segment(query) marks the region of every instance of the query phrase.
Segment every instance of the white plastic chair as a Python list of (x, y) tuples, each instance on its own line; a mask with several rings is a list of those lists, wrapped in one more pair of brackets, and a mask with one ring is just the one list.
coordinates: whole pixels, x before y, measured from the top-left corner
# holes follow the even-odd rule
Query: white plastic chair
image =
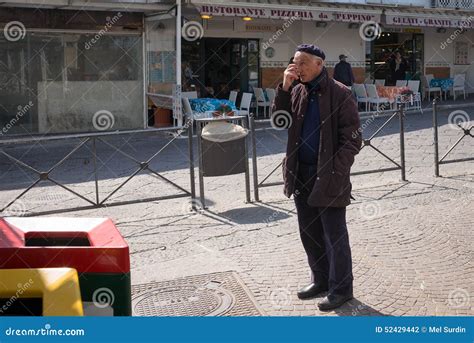
[(194, 119), (195, 115), (195, 114), (191, 107), (189, 100), (190, 99), (186, 97), (182, 97), (182, 100), (184, 112), (185, 116), (186, 116), (191, 119)]
[(407, 80), (397, 80), (396, 83), (396, 87), (406, 87), (407, 85)]
[(250, 112), (250, 108), (253, 95), (252, 93), (243, 93), (242, 96), (239, 109), (239, 114), (246, 115), (248, 115)]
[(254, 88), (254, 90), (256, 101), (256, 114), (258, 118), (259, 108), (259, 107), (263, 107), (264, 109), (264, 117), (266, 117), (266, 108), (270, 106), (270, 102), (266, 100), (265, 95), (262, 88)]
[(420, 81), (418, 80), (409, 80), (407, 86), (413, 93), (419, 93)]
[(376, 79), (375, 81), (375, 85), (385, 86), (385, 79)]
[(237, 96), (238, 96), (238, 92), (236, 91), (231, 91), (229, 97), (229, 101), (234, 102), (232, 103), (236, 104)]
[(464, 100), (466, 99), (466, 95), (465, 86), (466, 78), (465, 74), (456, 74), (454, 77), (454, 83), (452, 87), (451, 86), (451, 90), (454, 100), (456, 100), (456, 91), (458, 91), (463, 92), (464, 96)]
[(182, 96), (183, 98), (192, 99), (197, 99), (198, 97), (197, 91), (192, 91), (188, 92), (182, 92)]
[(421, 79), (424, 81), (424, 94), (428, 93), (428, 101), (430, 101), (430, 98), (431, 92), (439, 92), (441, 100), (442, 100), (443, 96), (442, 95), (442, 91), (441, 87), (431, 87), (430, 84), (432, 79), (434, 79), (434, 75), (430, 74), (426, 75)]
[(413, 105), (415, 109), (419, 109), (420, 110), (422, 115), (421, 98), (421, 94), (419, 90), (420, 88), (420, 81), (418, 80), (409, 80), (407, 85), (409, 89), (413, 92)]
[(378, 112), (380, 108), (380, 104), (382, 104), (389, 103), (392, 108), (395, 101), (388, 98), (382, 97), (379, 96), (376, 88), (375, 84), (367, 84), (366, 86), (367, 94), (369, 99), (368, 100), (369, 104), (375, 104), (377, 112)]
[(272, 111), (273, 102), (276, 96), (276, 90), (272, 88), (266, 88), (265, 90), (268, 98), (269, 104), (270, 102), (269, 109), (269, 113), (271, 117)]
[(365, 105), (365, 110), (368, 111), (369, 109), (369, 99), (365, 88), (363, 84), (353, 84), (353, 86), (352, 88), (356, 96), (358, 104), (359, 103), (364, 103)]

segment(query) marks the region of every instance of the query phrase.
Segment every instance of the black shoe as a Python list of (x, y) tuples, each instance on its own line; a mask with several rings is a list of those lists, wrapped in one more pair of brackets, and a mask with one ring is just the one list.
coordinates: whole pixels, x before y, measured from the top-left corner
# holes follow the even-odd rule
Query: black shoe
[(320, 303), (318, 303), (319, 310), (324, 311), (329, 311), (339, 307), (348, 301), (352, 299), (353, 299), (353, 294), (349, 294), (347, 295), (329, 295), (324, 298)]
[(328, 287), (321, 284), (313, 283), (312, 283), (300, 289), (297, 293), (298, 298), (302, 300), (306, 299), (310, 299), (315, 297), (321, 293), (327, 291)]

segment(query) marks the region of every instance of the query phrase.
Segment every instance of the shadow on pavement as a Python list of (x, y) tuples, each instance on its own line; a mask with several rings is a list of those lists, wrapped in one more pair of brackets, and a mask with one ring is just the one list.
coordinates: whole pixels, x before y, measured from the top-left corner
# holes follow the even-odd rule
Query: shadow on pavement
[(388, 316), (380, 312), (366, 304), (360, 301), (356, 297), (339, 308), (333, 311), (339, 316)]

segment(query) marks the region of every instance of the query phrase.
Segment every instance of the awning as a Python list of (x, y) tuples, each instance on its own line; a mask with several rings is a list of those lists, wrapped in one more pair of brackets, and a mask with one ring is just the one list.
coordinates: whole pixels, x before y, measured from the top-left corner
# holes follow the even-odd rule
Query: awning
[(409, 27), (426, 27), (449, 28), (474, 28), (474, 13), (459, 11), (419, 9), (399, 9), (395, 10), (387, 9), (385, 12), (387, 25), (391, 25)]
[(175, 1), (157, 0), (155, 1), (143, 0), (81, 0), (4, 0), (0, 2), (0, 7), (15, 7), (55, 9), (63, 9), (86, 10), (94, 11), (95, 10), (139, 12), (155, 12), (167, 10), (176, 3)]
[(201, 15), (239, 17), (245, 17), (275, 19), (287, 20), (293, 18), (301, 20), (316, 21), (333, 21), (353, 23), (360, 23), (369, 21), (380, 22), (382, 12), (381, 8), (369, 6), (343, 5), (332, 5), (326, 4), (320, 6), (315, 4), (287, 4), (267, 2), (252, 2), (226, 1), (215, 1), (191, 0), (189, 2), (196, 6)]

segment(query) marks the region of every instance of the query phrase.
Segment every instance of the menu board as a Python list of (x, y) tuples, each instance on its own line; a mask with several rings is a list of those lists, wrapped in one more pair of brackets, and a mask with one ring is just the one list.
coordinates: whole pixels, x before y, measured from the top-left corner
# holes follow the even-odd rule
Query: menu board
[(457, 65), (466, 65), (470, 64), (469, 61), (469, 44), (466, 42), (455, 42), (454, 51), (454, 64)]

